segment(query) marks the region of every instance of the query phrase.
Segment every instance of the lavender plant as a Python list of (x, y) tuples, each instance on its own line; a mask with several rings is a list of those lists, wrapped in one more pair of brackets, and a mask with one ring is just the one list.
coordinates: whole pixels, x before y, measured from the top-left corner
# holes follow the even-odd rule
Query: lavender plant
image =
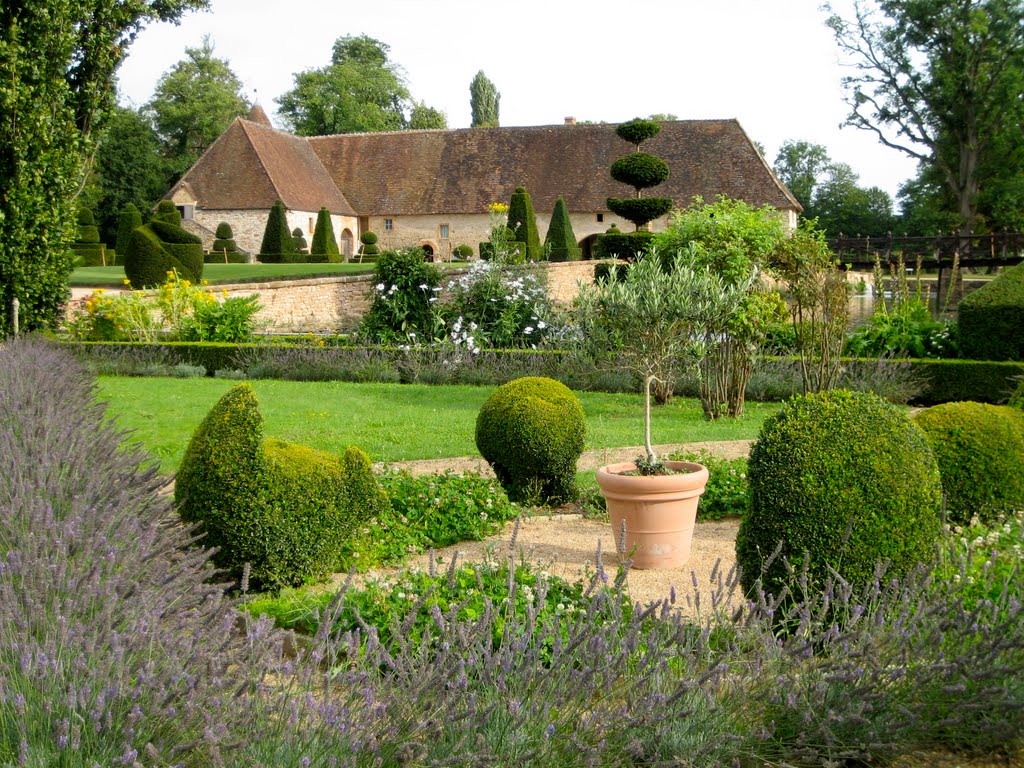
[(158, 494), (164, 480), (142, 466), (145, 456), (135, 447), (122, 445), (123, 436), (106, 419), (88, 378), (67, 354), (37, 340), (6, 342), (0, 349), (0, 492), (0, 537), (0, 765), (158, 765), (217, 764), (255, 714), (244, 702), (268, 667), (272, 637), (267, 624), (253, 624), (248, 635), (235, 632), (236, 617), (231, 602), (225, 599), (202, 550), (188, 548), (193, 539), (180, 525), (171, 525), (169, 502)]

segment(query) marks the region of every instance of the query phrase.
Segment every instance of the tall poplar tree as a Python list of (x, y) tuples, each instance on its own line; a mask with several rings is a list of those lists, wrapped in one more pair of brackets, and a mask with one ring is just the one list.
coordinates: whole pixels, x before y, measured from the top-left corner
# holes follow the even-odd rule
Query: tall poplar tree
[(499, 111), (500, 95), (493, 82), (488, 79), (481, 69), (474, 77), (470, 85), (470, 97), (472, 116), (471, 127), (499, 127)]
[[(1015, 126), (1018, 137), (1024, 114), (1024, 2), (1020, 0), (855, 0), (852, 19), (833, 14), (828, 21), (840, 49), (855, 71), (843, 80), (851, 110), (846, 124), (874, 133), (881, 143), (914, 158), (935, 171), (949, 192), (962, 236), (976, 230), (980, 193), (994, 173), (1005, 174), (1005, 162), (997, 156), (1008, 126)], [(1024, 174), (1024, 159), (1017, 157), (1015, 175)]]

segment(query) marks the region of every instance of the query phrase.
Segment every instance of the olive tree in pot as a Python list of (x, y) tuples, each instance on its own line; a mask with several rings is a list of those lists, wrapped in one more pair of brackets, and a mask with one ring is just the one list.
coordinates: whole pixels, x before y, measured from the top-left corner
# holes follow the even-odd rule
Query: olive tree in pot
[(656, 381), (668, 384), (685, 368), (693, 368), (721, 340), (726, 323), (740, 308), (749, 285), (729, 283), (707, 269), (687, 266), (693, 261), (685, 250), (670, 256), (653, 252), (635, 262), (622, 280), (613, 272), (592, 286), (583, 286), (574, 306), (580, 332), (579, 353), (593, 364), (626, 368), (643, 383), (644, 455), (631, 462), (605, 466), (597, 470), (597, 477), (621, 551), (632, 553), (632, 568), (676, 568), (688, 561), (699, 497), (703, 492), (709, 473), (703, 465), (691, 462), (659, 462), (651, 440), (651, 387)]

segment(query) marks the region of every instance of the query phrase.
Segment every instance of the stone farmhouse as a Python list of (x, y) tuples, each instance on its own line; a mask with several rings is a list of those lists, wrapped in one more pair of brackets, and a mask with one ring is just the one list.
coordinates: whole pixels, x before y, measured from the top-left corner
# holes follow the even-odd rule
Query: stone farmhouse
[[(348, 257), (357, 251), (361, 232), (375, 231), (382, 249), (419, 245), (436, 260), (448, 260), (455, 246), (469, 244), (475, 255), (489, 232), (488, 204), (507, 201), (518, 185), (530, 191), (542, 239), (558, 196), (564, 197), (585, 258), (590, 257), (593, 241), (613, 224), (628, 232), (634, 227), (607, 210), (606, 198), (633, 196), (635, 190), (610, 178), (611, 162), (632, 150), (610, 124), (577, 124), (569, 117), (563, 125), (390, 132), (300, 137), (275, 129), (259, 104), (246, 119), (237, 118), (167, 194), (182, 213), (184, 224), (211, 246), (217, 223), (228, 221), (241, 248), (258, 253), (270, 207), (281, 198), (291, 229), (298, 228), (310, 239), (320, 207), (329, 209), (341, 252)], [(779, 181), (736, 119), (663, 121), (660, 134), (643, 145), (644, 150), (664, 158), (672, 174), (664, 184), (645, 191), (645, 196), (670, 197), (683, 207), (697, 194), (710, 201), (719, 194), (777, 208), (792, 228), (802, 207)], [(665, 227), (668, 217), (650, 223), (654, 232)]]

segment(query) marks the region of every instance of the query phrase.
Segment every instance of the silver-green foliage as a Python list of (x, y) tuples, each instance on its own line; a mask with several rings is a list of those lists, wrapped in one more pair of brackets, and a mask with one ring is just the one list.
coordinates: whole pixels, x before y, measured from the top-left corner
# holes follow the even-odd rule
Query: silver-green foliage
[(693, 250), (691, 246), (666, 259), (655, 251), (636, 262), (620, 281), (615, 274), (581, 290), (574, 307), (580, 332), (580, 353), (589, 358), (626, 367), (643, 382), (645, 399), (645, 446), (649, 461), (655, 461), (650, 434), (650, 391), (653, 382), (669, 384), (683, 371), (696, 365), (717, 346), (728, 323), (741, 307), (752, 280), (730, 283), (706, 267), (692, 267)]

